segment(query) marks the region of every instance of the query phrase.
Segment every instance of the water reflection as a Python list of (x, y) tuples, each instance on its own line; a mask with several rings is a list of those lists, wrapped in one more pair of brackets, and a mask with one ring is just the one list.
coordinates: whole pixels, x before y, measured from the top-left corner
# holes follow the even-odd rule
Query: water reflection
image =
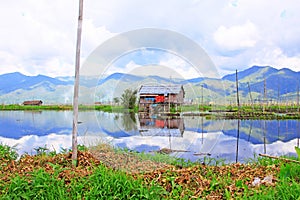
[(141, 136), (167, 136), (178, 137), (182, 137), (184, 132), (184, 121), (182, 118), (178, 117), (165, 117), (153, 115), (139, 115), (139, 132)]
[[(232, 162), (242, 162), (248, 158), (252, 158), (254, 154), (263, 153), (273, 155), (295, 155), (294, 146), (299, 146), (300, 135), (299, 128), (299, 120), (211, 120), (204, 117), (194, 117), (188, 116), (171, 118), (155, 116), (139, 116), (135, 114), (107, 113), (90, 111), (88, 112), (80, 112), (79, 117), (78, 133), (79, 137), (78, 141), (86, 145), (94, 145), (102, 141), (108, 141), (114, 145), (127, 148), (138, 151), (157, 151), (163, 148), (181, 151), (171, 154), (181, 157), (193, 160), (197, 160), (205, 155), (210, 155), (215, 158), (223, 158)], [(60, 147), (67, 148), (71, 146), (72, 119), (72, 111), (49, 111), (35, 112), (13, 111), (0, 111), (0, 142), (12, 145), (17, 144), (22, 151), (19, 152), (31, 152), (32, 149), (46, 145), (52, 149), (59, 150)]]
[(122, 114), (122, 123), (125, 131), (135, 131), (137, 130), (137, 126), (136, 124), (137, 122), (135, 113), (124, 113), (126, 114)]
[(236, 148), (236, 160), (234, 161), (238, 162), (238, 158), (239, 146), (239, 142), (240, 128), (240, 118), (238, 121), (237, 130), (237, 134), (236, 139), (237, 137), (236, 141), (237, 139)]

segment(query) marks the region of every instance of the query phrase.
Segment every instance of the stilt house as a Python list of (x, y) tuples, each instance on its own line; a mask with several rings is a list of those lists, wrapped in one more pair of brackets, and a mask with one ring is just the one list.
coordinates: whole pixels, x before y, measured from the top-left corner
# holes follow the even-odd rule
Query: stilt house
[(147, 86), (143, 85), (139, 90), (139, 111), (141, 112), (152, 113), (157, 113), (170, 112), (170, 109), (173, 107), (177, 108), (177, 106), (182, 105), (184, 101), (184, 99), (185, 93), (182, 85), (169, 85), (151, 86)]

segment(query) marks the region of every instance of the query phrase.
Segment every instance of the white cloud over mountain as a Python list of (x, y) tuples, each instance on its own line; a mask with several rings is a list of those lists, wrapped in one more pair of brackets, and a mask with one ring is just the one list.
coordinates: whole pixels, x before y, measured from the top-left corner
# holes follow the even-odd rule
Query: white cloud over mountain
[(225, 51), (244, 50), (242, 49), (250, 48), (255, 46), (259, 38), (259, 34), (257, 29), (255, 25), (249, 21), (245, 23), (246, 24), (229, 27), (220, 26), (214, 34), (214, 38), (216, 42), (220, 47), (222, 49)]

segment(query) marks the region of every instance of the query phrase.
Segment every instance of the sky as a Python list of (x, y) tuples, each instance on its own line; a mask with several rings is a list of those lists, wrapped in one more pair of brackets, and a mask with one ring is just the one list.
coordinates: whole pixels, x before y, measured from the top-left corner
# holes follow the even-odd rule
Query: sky
[[(83, 65), (96, 48), (108, 40), (126, 32), (147, 28), (169, 30), (188, 38), (200, 46), (215, 65), (217, 71), (220, 76), (242, 70), (254, 65), (271, 66), (278, 69), (289, 68), (295, 71), (300, 71), (300, 4), (298, 0), (185, 0), (166, 0), (162, 1), (154, 0), (84, 0), (81, 58), (81, 64)], [(53, 77), (62, 76), (74, 76), (74, 70), (78, 12), (79, 0), (15, 0), (9, 1), (1, 0), (0, 15), (1, 28), (0, 35), (0, 74), (15, 72), (20, 72), (26, 75), (36, 75), (41, 74)], [(185, 78), (193, 78), (206, 75), (195, 71), (190, 63), (179, 55), (167, 52), (139, 49), (134, 52), (121, 55), (110, 63), (109, 70), (105, 73), (140, 71), (136, 68), (154, 65), (160, 65), (171, 69)], [(142, 58), (139, 52), (143, 54)]]

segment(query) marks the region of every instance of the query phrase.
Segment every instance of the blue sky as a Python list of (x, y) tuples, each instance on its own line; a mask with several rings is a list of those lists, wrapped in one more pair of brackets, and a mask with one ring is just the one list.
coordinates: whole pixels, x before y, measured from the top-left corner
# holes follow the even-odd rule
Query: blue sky
[[(82, 39), (82, 63), (100, 45), (105, 41), (117, 35), (128, 31), (145, 28), (151, 28), (171, 30), (191, 39), (204, 49), (215, 65), (220, 75), (232, 73), (237, 69), (242, 70), (254, 65), (269, 65), (279, 69), (285, 67), (300, 72), (300, 3), (296, 0), (211, 0), (167, 0), (163, 1), (153, 0), (85, 0)], [(0, 34), (0, 74), (18, 71), (27, 75), (45, 74), (53, 77), (58, 76), (74, 75), (75, 50), (78, 8), (78, 1), (72, 0), (55, 0), (47, 1), (27, 0), (1, 1), (0, 14), (1, 29)], [(111, 71), (118, 70), (124, 72), (129, 71), (133, 68), (153, 62), (172, 68), (176, 68), (178, 73), (187, 78), (192, 78), (199, 75), (192, 70), (182, 67), (185, 63), (178, 57), (165, 53), (157, 53), (141, 61), (137, 53), (127, 56), (114, 64), (120, 63)]]

